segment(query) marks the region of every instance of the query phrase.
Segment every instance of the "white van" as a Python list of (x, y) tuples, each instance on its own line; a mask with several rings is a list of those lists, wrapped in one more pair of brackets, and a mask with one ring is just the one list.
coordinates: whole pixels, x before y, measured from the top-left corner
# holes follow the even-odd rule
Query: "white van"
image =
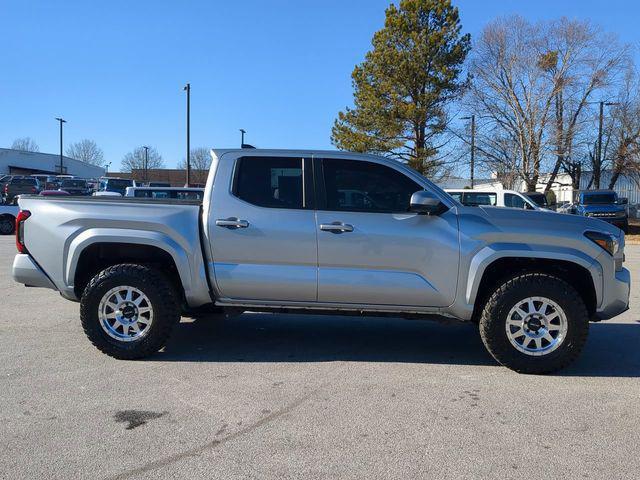
[(466, 189), (445, 189), (446, 192), (462, 204), (468, 206), (493, 206), (525, 209), (538, 210), (542, 210), (532, 200), (522, 193), (510, 190), (494, 189), (488, 190)]

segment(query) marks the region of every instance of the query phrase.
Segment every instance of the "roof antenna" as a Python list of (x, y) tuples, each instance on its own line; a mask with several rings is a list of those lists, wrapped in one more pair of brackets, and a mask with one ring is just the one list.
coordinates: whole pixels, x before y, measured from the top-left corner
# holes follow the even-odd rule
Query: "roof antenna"
[(245, 144), (244, 139), (246, 131), (245, 130), (241, 128), (242, 129), (239, 129), (241, 133), (241, 148), (244, 149), (255, 149), (255, 147), (249, 144)]

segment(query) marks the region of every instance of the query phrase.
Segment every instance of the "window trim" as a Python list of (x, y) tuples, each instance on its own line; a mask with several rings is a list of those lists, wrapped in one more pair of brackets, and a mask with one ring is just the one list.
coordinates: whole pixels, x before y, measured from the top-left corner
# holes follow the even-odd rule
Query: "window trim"
[[(231, 183), (230, 194), (235, 198), (247, 204), (257, 208), (261, 208), (281, 210), (312, 210), (315, 203), (315, 192), (310, 188), (313, 184), (313, 177), (307, 173), (312, 170), (311, 158), (302, 156), (272, 155), (265, 156), (259, 155), (247, 155), (236, 158), (234, 161)], [(239, 178), (239, 172), (243, 159), (259, 161), (266, 161), (272, 159), (288, 159), (297, 160), (301, 163), (302, 186), (302, 208), (292, 208), (274, 207), (254, 204), (242, 198), (237, 194), (237, 190)]]
[(324, 172), (324, 164), (325, 160), (330, 160), (356, 162), (373, 164), (388, 168), (396, 172), (412, 182), (419, 188), (416, 191), (426, 190), (425, 187), (401, 170), (382, 162), (378, 162), (368, 159), (345, 158), (337, 157), (324, 157), (320, 158), (314, 158), (315, 165), (314, 172), (317, 186), (316, 190), (318, 198), (317, 201), (318, 210), (332, 212), (359, 213), (376, 214), (393, 214), (398, 215), (411, 213), (408, 209), (404, 211), (382, 210), (370, 211), (372, 210), (337, 210), (328, 208), (327, 196)]

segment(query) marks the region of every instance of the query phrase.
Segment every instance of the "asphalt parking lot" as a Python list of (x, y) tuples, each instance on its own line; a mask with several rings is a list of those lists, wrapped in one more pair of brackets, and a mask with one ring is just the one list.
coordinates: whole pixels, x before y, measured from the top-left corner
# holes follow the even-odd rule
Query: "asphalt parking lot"
[[(117, 361), (99, 353), (86, 339), (78, 321), (78, 305), (62, 299), (55, 291), (26, 288), (11, 281), (10, 268), (15, 249), (12, 237), (0, 237), (0, 478), (280, 478), (567, 478), (637, 478), (640, 470), (640, 289), (632, 288), (632, 309), (612, 321), (592, 325), (587, 348), (577, 363), (555, 376), (522, 376), (496, 365), (485, 351), (473, 326), (395, 319), (247, 314), (220, 322), (182, 321), (165, 350), (145, 361)], [(635, 281), (640, 273), (640, 246), (627, 246), (627, 265)]]

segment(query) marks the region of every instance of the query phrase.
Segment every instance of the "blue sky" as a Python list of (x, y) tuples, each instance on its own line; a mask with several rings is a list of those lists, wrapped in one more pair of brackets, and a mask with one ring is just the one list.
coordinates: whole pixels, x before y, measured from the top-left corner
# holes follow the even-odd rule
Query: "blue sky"
[[(331, 148), (329, 133), (337, 112), (352, 102), (350, 73), (369, 48), (372, 34), (382, 26), (388, 0), (325, 0), (321, 2), (301, 0), (239, 1), (58, 1), (0, 0), (0, 56), (0, 146), (9, 146), (16, 137), (32, 136), (44, 152), (58, 152), (57, 115), (66, 118), (65, 143), (91, 137), (100, 145), (115, 171), (125, 153), (143, 144), (156, 146), (170, 167), (185, 156), (185, 82), (192, 83), (192, 146), (214, 147), (238, 146), (240, 128), (247, 129), (247, 141), (260, 147), (303, 148)], [(619, 35), (623, 42), (640, 45), (637, 22), (640, 11), (638, 2), (618, 0), (460, 0), (454, 2), (460, 9), (464, 31), (476, 35), (488, 21), (498, 16), (516, 13), (533, 20), (563, 16), (590, 20)]]

